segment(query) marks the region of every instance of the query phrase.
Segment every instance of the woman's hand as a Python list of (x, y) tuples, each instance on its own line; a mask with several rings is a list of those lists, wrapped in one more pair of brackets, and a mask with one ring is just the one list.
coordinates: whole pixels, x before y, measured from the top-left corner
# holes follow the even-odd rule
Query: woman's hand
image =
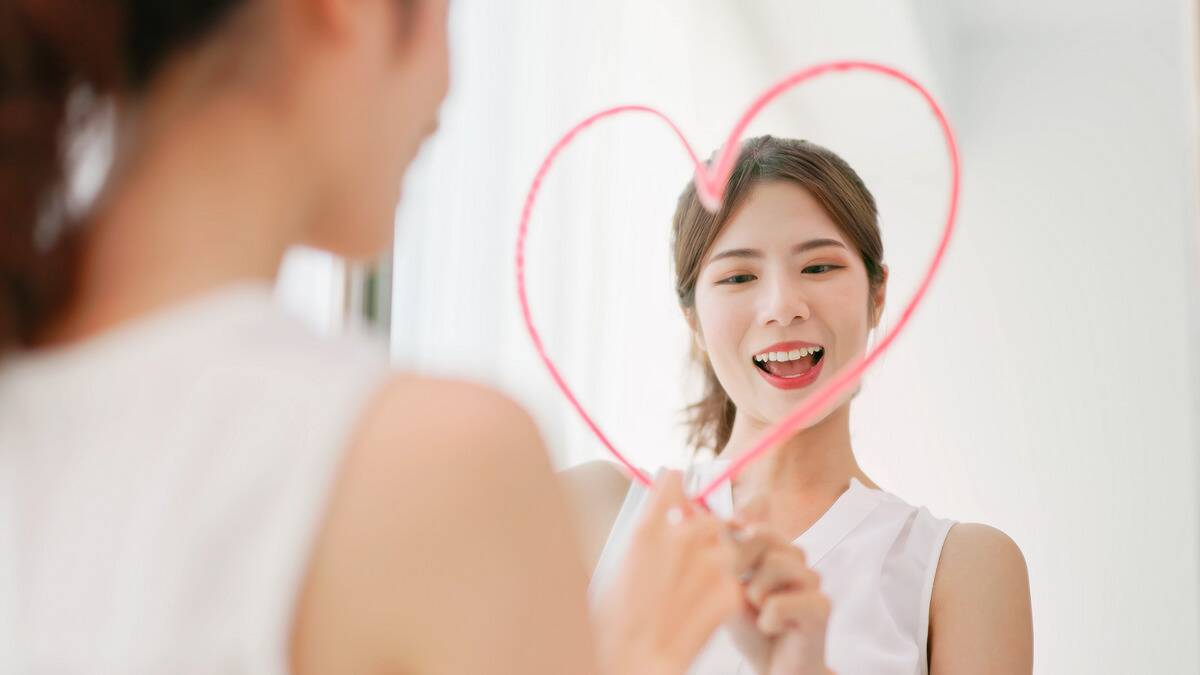
[(738, 646), (759, 675), (832, 675), (825, 663), (825, 641), (830, 602), (821, 591), (818, 574), (807, 566), (803, 551), (761, 524), (735, 528), (733, 537), (737, 543), (736, 569), (744, 584), (743, 611), (727, 624)]
[(631, 544), (613, 586), (606, 593), (596, 611), (597, 641), (602, 671), (607, 675), (678, 675), (684, 673), (715, 630), (725, 621), (736, 615), (742, 607), (742, 590), (734, 574), (735, 546), (726, 532), (726, 525), (710, 514), (688, 502), (679, 472), (667, 472), (656, 481), (642, 520), (632, 536)]

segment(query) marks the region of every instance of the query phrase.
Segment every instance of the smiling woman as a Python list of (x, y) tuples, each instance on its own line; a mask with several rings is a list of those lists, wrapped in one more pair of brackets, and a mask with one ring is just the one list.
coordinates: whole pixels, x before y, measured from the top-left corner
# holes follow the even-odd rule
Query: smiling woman
[[(764, 194), (796, 192), (807, 211), (831, 223), (834, 236), (823, 234), (784, 249), (803, 261), (802, 275), (829, 277), (853, 263), (846, 242), (854, 249), (870, 290), (866, 307), (874, 326), (882, 309), (883, 291), (887, 276), (874, 198), (851, 167), (828, 149), (803, 141), (762, 136), (744, 141), (742, 156), (729, 180), (724, 206), (719, 213), (709, 213), (699, 202), (694, 185), (690, 184), (681, 195), (673, 226), (673, 245), (677, 295), (691, 326), (696, 329), (697, 290), (702, 272), (714, 278), (699, 293), (710, 298), (708, 285), (719, 284), (723, 295), (740, 292), (740, 285), (756, 280), (750, 269), (765, 265), (767, 253), (763, 249), (738, 245), (731, 240), (716, 242), (724, 224), (743, 207), (752, 189), (766, 182)], [(712, 363), (701, 346), (702, 336), (693, 353), (704, 373), (703, 399), (691, 406), (691, 426), (689, 440), (695, 449), (709, 449), (719, 454), (729, 440), (736, 410)], [(750, 355), (802, 348), (761, 344)], [(788, 217), (786, 211), (768, 217)]]
[[(746, 665), (758, 672), (809, 672), (794, 664), (821, 663), (839, 673), (1029, 673), (1032, 665), (1032, 629), (1027, 574), (1021, 551), (1007, 536), (991, 527), (939, 518), (878, 487), (858, 465), (850, 439), (850, 391), (829, 410), (706, 498), (713, 513), (745, 523), (760, 558), (745, 570), (747, 612), (716, 636), (692, 664), (692, 675), (738, 672)], [(703, 208), (691, 182), (681, 196), (674, 219), (675, 291), (692, 334), (694, 356), (706, 379), (706, 392), (691, 408), (691, 442), (696, 451), (712, 451), (719, 458), (693, 467), (692, 488), (707, 484), (822, 383), (861, 357), (884, 308), (888, 279), (874, 199), (854, 170), (833, 152), (809, 142), (763, 136), (745, 141), (729, 182), (722, 210), (712, 214)], [(605, 466), (591, 463), (567, 472), (589, 528), (587, 550), (597, 551), (592, 592), (606, 589), (630, 539), (632, 524), (647, 500), (645, 489), (614, 478)], [(814, 613), (792, 595), (817, 586), (825, 595), (831, 609)], [(984, 656), (974, 646), (985, 642), (994, 647)]]

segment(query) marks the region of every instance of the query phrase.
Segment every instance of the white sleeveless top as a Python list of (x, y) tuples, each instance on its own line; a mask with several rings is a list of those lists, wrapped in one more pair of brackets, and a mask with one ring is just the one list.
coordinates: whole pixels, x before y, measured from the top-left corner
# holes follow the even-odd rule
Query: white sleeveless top
[[(942, 546), (953, 521), (935, 518), (924, 508), (915, 508), (889, 493), (868, 488), (853, 478), (847, 491), (794, 543), (804, 550), (809, 565), (820, 574), (822, 591), (831, 599), (831, 612), (827, 628), (826, 663), (839, 675), (926, 675), (929, 610), (934, 577)], [(590, 592), (595, 599), (615, 574), (648, 495), (646, 488), (635, 482), (628, 492), (593, 574)], [(703, 649), (689, 671), (689, 675), (753, 675), (727, 631), (720, 629)], [(696, 465), (688, 475), (687, 489), (694, 493), (729, 465), (721, 460)], [(731, 486), (727, 480), (707, 501), (718, 516), (731, 517), (733, 509)]]
[(0, 673), (248, 673), (278, 675), (288, 671), (288, 642), (296, 598), (342, 452), (366, 402), (389, 372), (386, 352), (362, 337), (319, 338), (279, 308), (267, 283), (229, 286), (78, 344), (0, 358)]

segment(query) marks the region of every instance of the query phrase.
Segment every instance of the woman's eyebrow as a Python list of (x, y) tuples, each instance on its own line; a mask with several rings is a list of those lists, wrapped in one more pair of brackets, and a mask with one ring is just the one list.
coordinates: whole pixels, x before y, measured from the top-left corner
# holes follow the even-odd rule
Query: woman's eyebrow
[(828, 238), (821, 238), (812, 240), (795, 246), (792, 250), (793, 255), (809, 251), (814, 249), (828, 247), (837, 247), (845, 249), (845, 245), (840, 241)]
[[(793, 255), (824, 247), (837, 247), (845, 249), (845, 245), (836, 239), (821, 238), (808, 241), (797, 245), (792, 248)], [(709, 258), (709, 263), (726, 258), (762, 258), (763, 254), (759, 249), (737, 248), (722, 251)]]

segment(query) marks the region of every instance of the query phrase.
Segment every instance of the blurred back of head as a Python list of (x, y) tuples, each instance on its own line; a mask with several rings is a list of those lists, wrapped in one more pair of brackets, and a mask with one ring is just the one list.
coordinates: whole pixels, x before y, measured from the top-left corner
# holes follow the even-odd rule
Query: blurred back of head
[(347, 256), (375, 255), (389, 242), (400, 179), (425, 136), (432, 130), (448, 84), (444, 0), (171, 0), (0, 0), (0, 351), (37, 344), (39, 334), (68, 306), (79, 285), (79, 260), (86, 255), (92, 210), (71, 207), (72, 141), (103, 111), (114, 111), (115, 155), (100, 200), (121, 189), (121, 178), (181, 130), (193, 130), (201, 117), (220, 105), (225, 123), (238, 115), (266, 120), (274, 145), (291, 148), (292, 160), (286, 168), (294, 200), (304, 206), (301, 223), (291, 225), (290, 238)]

